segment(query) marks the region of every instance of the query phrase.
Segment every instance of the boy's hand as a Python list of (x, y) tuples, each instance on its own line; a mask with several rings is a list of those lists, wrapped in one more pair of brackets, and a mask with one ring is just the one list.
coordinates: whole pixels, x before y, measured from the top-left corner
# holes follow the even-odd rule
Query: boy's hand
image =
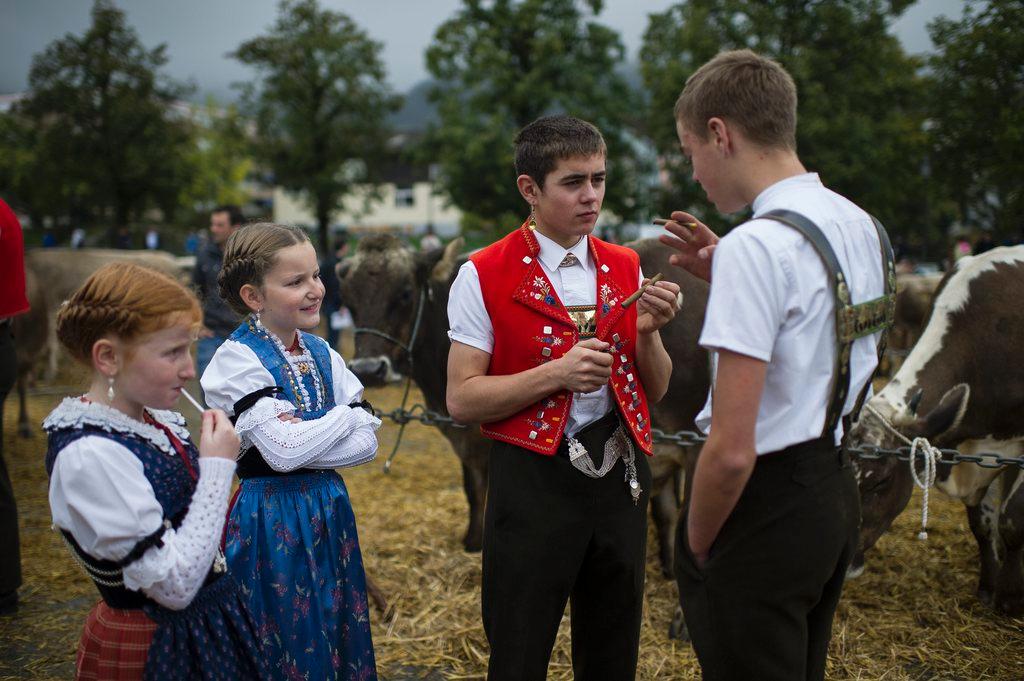
[(588, 393), (598, 390), (608, 382), (611, 376), (612, 357), (606, 352), (610, 344), (592, 337), (577, 344), (558, 360), (563, 372), (562, 385), (571, 392)]
[[(674, 236), (663, 234), (658, 237), (660, 242), (679, 251), (671, 256), (669, 260), (672, 265), (683, 268), (695, 276), (709, 282), (711, 278), (711, 263), (714, 251), (719, 239), (710, 229), (691, 214), (681, 211), (672, 211), (671, 216), (672, 221), (667, 223), (664, 228)], [(692, 223), (695, 227), (685, 227), (685, 223)]]
[(234, 460), (238, 457), (240, 440), (234, 428), (226, 414), (218, 409), (210, 409), (203, 412), (199, 451), (200, 457), (209, 457), (222, 458)]
[[(676, 283), (662, 280), (648, 287), (637, 302), (637, 333), (651, 333), (658, 330), (673, 319), (679, 309), (679, 287)], [(650, 280), (645, 278), (643, 284)]]

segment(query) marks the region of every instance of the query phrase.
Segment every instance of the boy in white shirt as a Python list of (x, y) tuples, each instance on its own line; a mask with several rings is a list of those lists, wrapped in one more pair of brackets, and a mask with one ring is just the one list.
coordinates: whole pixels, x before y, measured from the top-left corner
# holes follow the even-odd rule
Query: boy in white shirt
[[(693, 175), (719, 210), (729, 214), (751, 206), (754, 217), (720, 240), (691, 214), (675, 211), (662, 241), (678, 250), (671, 261), (712, 283), (701, 345), (714, 352), (716, 372), (712, 394), (696, 422), (710, 435), (700, 455), (677, 541), (676, 571), (684, 614), (705, 679), (822, 679), (833, 618), (847, 567), (856, 547), (860, 515), (857, 487), (848, 458), (839, 447), (843, 432), (841, 417), (851, 414), (877, 363), (878, 332), (836, 342), (836, 285), (820, 251), (831, 251), (846, 280), (852, 304), (869, 301), (885, 314), (884, 233), (860, 207), (824, 187), (816, 174), (807, 172), (796, 154), (796, 88), (790, 75), (777, 63), (746, 50), (721, 53), (691, 75), (674, 109), (682, 153), (692, 161)], [(793, 222), (766, 214), (775, 211), (814, 223), (824, 239), (818, 247)]]

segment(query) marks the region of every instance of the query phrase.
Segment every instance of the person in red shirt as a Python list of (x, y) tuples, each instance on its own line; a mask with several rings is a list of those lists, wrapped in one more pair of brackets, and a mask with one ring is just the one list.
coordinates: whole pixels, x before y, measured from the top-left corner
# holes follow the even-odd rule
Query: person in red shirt
[(12, 485), (3, 454), (3, 404), (16, 379), (17, 363), (11, 323), (14, 316), (28, 311), (29, 307), (25, 292), (24, 251), (21, 226), (10, 207), (0, 198), (0, 615), (13, 614), (17, 609), (18, 598), (17, 590), (21, 583), (21, 576), (17, 510)]

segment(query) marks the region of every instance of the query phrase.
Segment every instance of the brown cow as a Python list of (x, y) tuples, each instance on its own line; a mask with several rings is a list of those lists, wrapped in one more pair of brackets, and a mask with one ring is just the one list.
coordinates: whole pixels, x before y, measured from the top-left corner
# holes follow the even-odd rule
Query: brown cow
[[(355, 358), (347, 364), (368, 386), (411, 372), (430, 410), (447, 415), (445, 397), (449, 346), (447, 308), (449, 287), (466, 256), (459, 255), (463, 240), (457, 239), (444, 248), (425, 253), (414, 253), (393, 236), (376, 236), (362, 240), (355, 254), (337, 266), (343, 300), (352, 313), (357, 329), (372, 329), (379, 333), (361, 331), (356, 334)], [(667, 431), (694, 428), (693, 420), (705, 400), (709, 379), (707, 354), (696, 343), (701, 328), (709, 285), (668, 264), (668, 250), (652, 238), (631, 245), (640, 255), (644, 273), (661, 272), (680, 285), (684, 301), (681, 313), (660, 332), (675, 364), (666, 398), (652, 408), (652, 425)], [(469, 505), (469, 525), (462, 543), (469, 552), (481, 548), (490, 442), (482, 437), (477, 428), (440, 427), (462, 463), (464, 487)], [(655, 478), (651, 509), (658, 530), (662, 571), (670, 578), (678, 503), (678, 479), (688, 453), (673, 444), (658, 446), (652, 468)], [(423, 306), (420, 325), (411, 353), (402, 348), (409, 343), (420, 300)]]
[[(1024, 455), (1024, 365), (1018, 356), (1024, 341), (1024, 247), (998, 248), (979, 256), (962, 258), (940, 283), (924, 333), (890, 383), (869, 401), (850, 436), (850, 445), (866, 444), (890, 448), (904, 444), (892, 431), (893, 427), (908, 438), (925, 437), (936, 447), (957, 448), (963, 453), (992, 452), (1013, 457)], [(1008, 615), (1024, 612), (1024, 492), (1021, 468), (991, 469), (967, 463), (939, 465), (936, 487), (965, 503), (972, 532), (978, 540), (981, 564), (978, 597)], [(871, 547), (906, 505), (913, 488), (907, 464), (891, 459), (863, 460), (857, 463), (862, 502), (861, 552)]]
[(943, 276), (942, 274), (901, 274), (897, 276), (895, 315), (894, 324), (888, 336), (887, 353), (879, 370), (882, 375), (891, 376), (902, 362), (902, 358), (908, 353), (919, 337), (929, 313), (934, 294)]
[(39, 360), (45, 355), (50, 326), (49, 312), (43, 287), (36, 273), (30, 268), (25, 268), (26, 294), (30, 307), (28, 312), (14, 318), (12, 330), (14, 335), (17, 360), (17, 385), (19, 400), (18, 432), (21, 437), (31, 437), (33, 429), (29, 421), (27, 409), (27, 389)]

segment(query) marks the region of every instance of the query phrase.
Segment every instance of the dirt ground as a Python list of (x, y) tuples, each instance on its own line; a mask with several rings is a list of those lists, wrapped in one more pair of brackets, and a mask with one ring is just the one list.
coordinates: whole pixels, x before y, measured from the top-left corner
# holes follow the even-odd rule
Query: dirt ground
[[(355, 507), (366, 569), (388, 594), (389, 606), (385, 613), (373, 612), (375, 648), (382, 679), (477, 679), (485, 677), (487, 648), (479, 618), (479, 554), (466, 554), (461, 547), (467, 512), (457, 461), (445, 440), (431, 427), (410, 423), (391, 474), (382, 473), (382, 462), (399, 428), (389, 423), (380, 432), (381, 446), (378, 461), (343, 473)], [(1024, 679), (1024, 621), (996, 616), (973, 596), (977, 575), (976, 549), (961, 506), (933, 493), (929, 541), (914, 538), (920, 517), (920, 493), (916, 493), (908, 508), (869, 556), (866, 574), (848, 584), (836, 619), (828, 673), (830, 679), (944, 680)], [(12, 396), (5, 408), (4, 446), (19, 505), (24, 580), (19, 614), (0, 619), (0, 679), (70, 679), (77, 641), (87, 611), (98, 600), (95, 589), (72, 561), (50, 524), (43, 464), (45, 441), (40, 431), (31, 441), (15, 438), (16, 399)], [(687, 643), (667, 639), (667, 628), (676, 604), (675, 585), (661, 577), (656, 565), (656, 542), (651, 534), (638, 679), (698, 679), (697, 661)], [(568, 617), (564, 618), (549, 671), (549, 679), (570, 679)], [(389, 411), (401, 401), (400, 386), (367, 392), (374, 405)], [(31, 397), (30, 417), (38, 425), (60, 396), (42, 394)]]

